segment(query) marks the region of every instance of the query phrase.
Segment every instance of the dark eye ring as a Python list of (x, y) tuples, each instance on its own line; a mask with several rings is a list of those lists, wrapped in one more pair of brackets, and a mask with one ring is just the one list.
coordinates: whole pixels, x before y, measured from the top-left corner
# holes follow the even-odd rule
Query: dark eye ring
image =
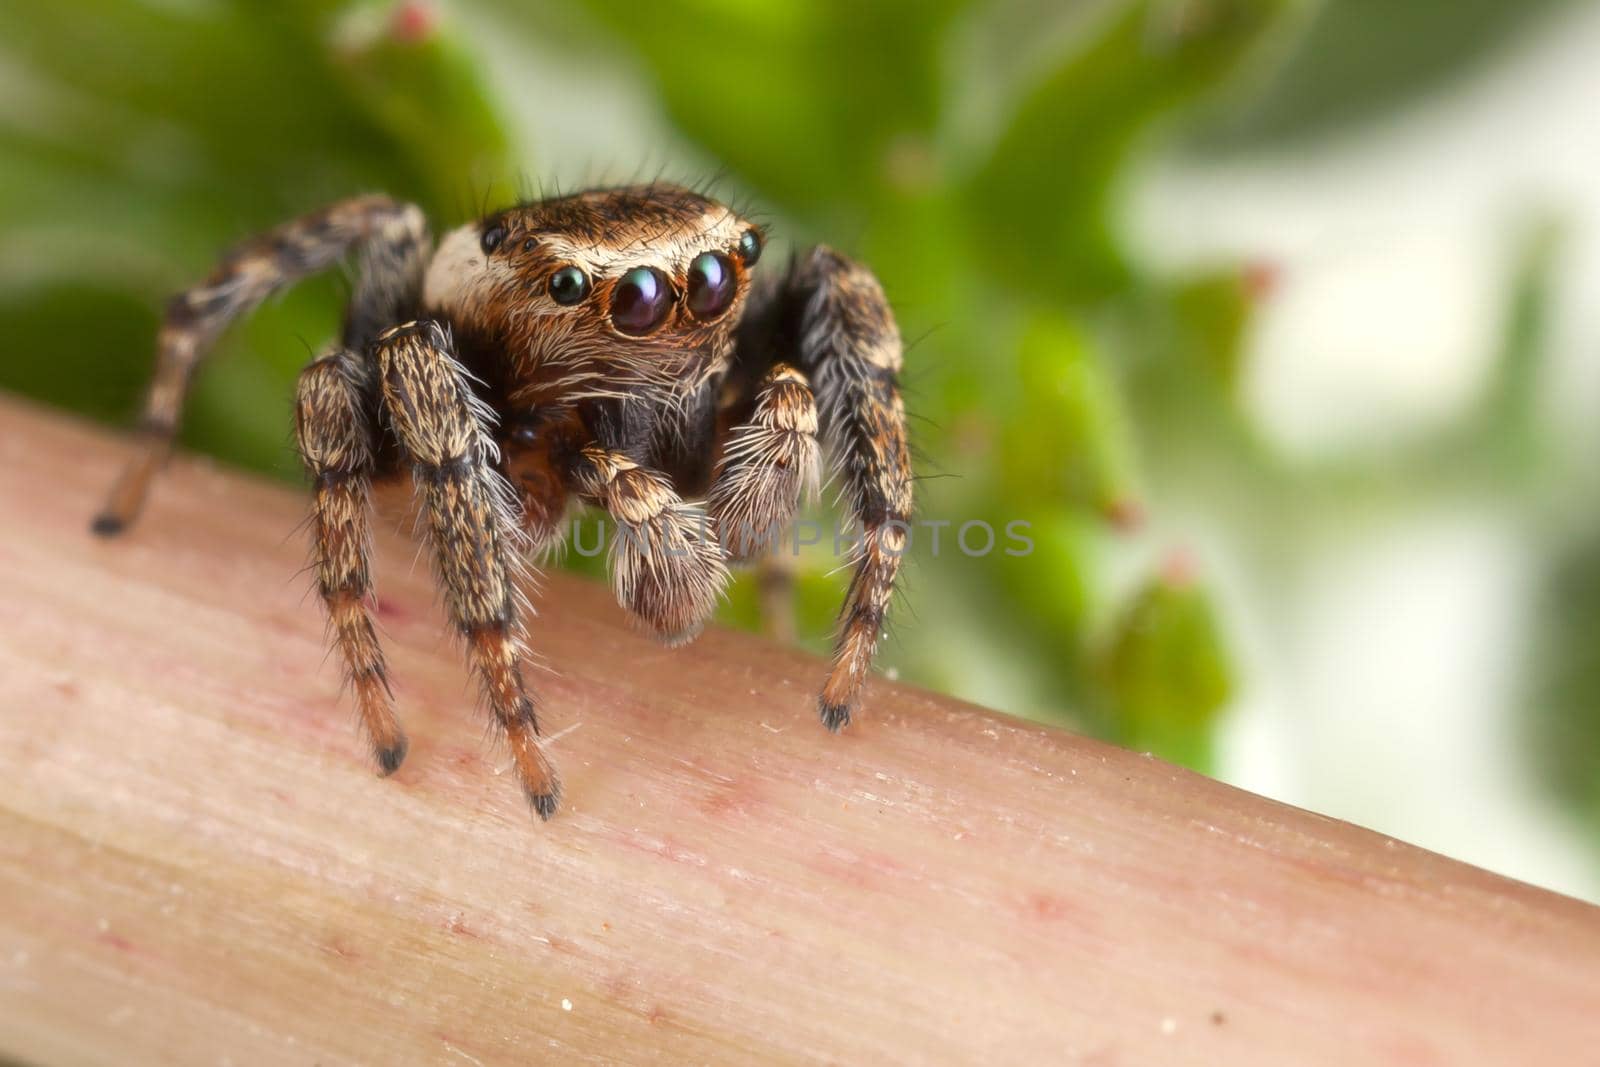
[(591, 285), (588, 276), (578, 267), (569, 265), (561, 268), (551, 275), (548, 285), (550, 296), (558, 305), (569, 306), (579, 303), (590, 293)]
[(749, 229), (741, 237), (739, 243), (739, 255), (746, 266), (753, 266), (758, 262), (762, 251), (762, 239), (760, 233), (755, 229)]
[(484, 231), (481, 238), (481, 247), (485, 254), (491, 254), (501, 246), (507, 234), (506, 228), (502, 225), (494, 225)]

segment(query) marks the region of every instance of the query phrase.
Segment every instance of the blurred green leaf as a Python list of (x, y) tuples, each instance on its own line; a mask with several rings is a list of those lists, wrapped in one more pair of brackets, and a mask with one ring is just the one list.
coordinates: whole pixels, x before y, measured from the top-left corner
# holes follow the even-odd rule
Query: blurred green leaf
[(1259, 266), (1240, 271), (1230, 270), (1214, 272), (1184, 281), (1172, 290), (1171, 299), (1182, 332), (1182, 343), (1177, 346), (1180, 355), (1214, 381), (1219, 392), (1232, 398), (1240, 382), (1246, 329), (1250, 321), (1255, 300), (1273, 284), (1271, 267)]
[(344, 193), (382, 172), (407, 195), (420, 185), (405, 158), (397, 156), (381, 131), (358, 109), (350, 107), (328, 63), (328, 19), (294, 5), (238, 5), (231, 9), (138, 4), (122, 0), (86, 0), (82, 3), (10, 5), (0, 10), (0, 50), (37, 91), (30, 107), (6, 114), (6, 128), (26, 127), (71, 153), (78, 164), (123, 182), (185, 192), (199, 208), (218, 199), (276, 217), (298, 190), (315, 200)]
[(962, 4), (957, 0), (883, 0), (866, 4), (847, 0), (779, 0), (763, 4), (710, 0), (662, 5), (586, 0), (585, 6), (613, 32), (628, 42), (654, 75), (672, 120), (745, 182), (788, 211), (839, 226), (841, 206), (872, 204), (883, 186), (925, 181), (941, 98), (940, 51), (946, 31)]
[(1214, 90), (1294, 4), (1296, 0), (1205, 0), (1189, 3), (1148, 0), (1118, 5), (1042, 81), (1026, 93), (988, 161), (976, 172), (966, 190), (975, 247), (989, 253), (993, 268), (1048, 301), (1104, 297), (1129, 284), (1131, 273), (1115, 229), (1114, 190), (1132, 149), (1154, 121)]
[(1287, 60), (1278, 66), (1276, 76), (1244, 106), (1217, 122), (1200, 143), (1206, 150), (1237, 150), (1279, 140), (1298, 140), (1328, 134), (1347, 124), (1393, 117), (1396, 110), (1466, 74), (1515, 42), (1516, 38), (1572, 4), (1567, 0), (1325, 0)]
[[(419, 200), (435, 213), (453, 209), (486, 183), (482, 171), (504, 178), (507, 142), (471, 62), (445, 25), (414, 41), (397, 40), (388, 17), (391, 6), (310, 0), (279, 4), (157, 5), (115, 0), (0, 7), (0, 74), (9, 89), (0, 110), (0, 329), (17, 353), (0, 372), (0, 382), (103, 416), (131, 414), (153, 362), (155, 314), (168, 294), (203, 277), (228, 244), (334, 199), (373, 189)], [(289, 476), (298, 469), (287, 446), (291, 382), (311, 351), (337, 332), (343, 293), (341, 278), (324, 278), (304, 285), (229, 333), (197, 380), (183, 434), (184, 442), (241, 464)], [(145, 307), (143, 335), (134, 332), (132, 307)], [(83, 373), (86, 357), (100, 369)]]
[(1061, 315), (1037, 313), (1020, 340), (1015, 377), (1016, 397), (1000, 427), (1001, 449), (997, 464), (1002, 498), (1020, 506), (1035, 501), (1063, 501), (1121, 522), (1132, 521), (1142, 509), (1134, 481), (1131, 434), (1120, 390), (1105, 364), (1105, 357), (1084, 332)]
[(1002, 535), (1000, 551), (982, 561), (982, 591), (972, 590), (969, 595), (993, 617), (1014, 619), (1025, 624), (1005, 642), (1029, 651), (1028, 660), (1043, 666), (1047, 676), (1040, 679), (1041, 711), (1052, 711), (1056, 717), (1082, 703), (1086, 636), (1094, 607), (1099, 558), (1093, 524), (1081, 514), (1060, 508), (1033, 509), (1014, 507), (994, 511), (994, 524)]
[(1600, 531), (1590, 530), (1585, 538), (1564, 552), (1542, 584), (1535, 632), (1529, 646), (1534, 653), (1529, 675), (1523, 734), (1536, 767), (1539, 781), (1559, 800), (1584, 819), (1595, 842), (1600, 847), (1600, 658), (1595, 647), (1600, 631)]
[(1151, 752), (1202, 771), (1211, 765), (1213, 726), (1233, 691), (1232, 669), (1213, 606), (1206, 591), (1188, 573), (1189, 563), (1174, 560), (1137, 596), (1118, 625), (1097, 669), (1110, 700), (1113, 738), (1130, 747)]
[(496, 203), (511, 198), (508, 142), (498, 110), (490, 103), (480, 63), (447, 26), (435, 25), (426, 5), (402, 5), (400, 11), (415, 11), (416, 26), (408, 31), (393, 24), (404, 20), (393, 18), (383, 32), (352, 32), (332, 49), (331, 66), (355, 104), (373, 118), (428, 182), (428, 200), (435, 206), (460, 200), (467, 188)]
[[(127, 397), (145, 384), (147, 370), (139, 362), (117, 356), (147, 348), (158, 318), (149, 304), (117, 289), (103, 289), (87, 282), (63, 282), (9, 295), (0, 305), (0, 317), (7, 338), (21, 339), (0, 364), (0, 387), (107, 421), (124, 416)], [(83, 327), (85, 307), (96, 309), (95, 334), (103, 348), (81, 344), (63, 344), (52, 348), (53, 359), (38, 358), (29, 342), (40, 337), (75, 337)]]
[(1541, 438), (1539, 392), (1548, 351), (1547, 336), (1565, 229), (1553, 219), (1542, 219), (1526, 228), (1512, 271), (1504, 323), (1493, 369), (1478, 405), (1465, 417), (1460, 443), (1469, 447), (1463, 454), (1476, 456), (1483, 467), (1514, 481), (1524, 481), (1539, 469), (1538, 461), (1549, 444)]

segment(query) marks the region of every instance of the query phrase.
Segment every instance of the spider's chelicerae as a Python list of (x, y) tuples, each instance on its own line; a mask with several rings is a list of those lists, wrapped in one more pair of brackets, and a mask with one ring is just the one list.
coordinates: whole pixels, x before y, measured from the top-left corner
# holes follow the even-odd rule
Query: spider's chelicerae
[(700, 629), (728, 581), (727, 563), (770, 552), (819, 478), (820, 440), (828, 446), (857, 529), (858, 555), (818, 710), (830, 730), (846, 725), (862, 691), (906, 542), (912, 479), (900, 393), (901, 340), (882, 290), (870, 272), (825, 247), (795, 259), (782, 279), (756, 285), (752, 275), (764, 245), (761, 229), (713, 200), (678, 187), (656, 183), (525, 203), (447, 233), (435, 250), (421, 209), (375, 195), (343, 201), (238, 246), (204, 283), (173, 298), (160, 333), (158, 363), (141, 424), (141, 447), (93, 527), (112, 535), (132, 522), (172, 441), (192, 373), (227, 324), (276, 291), (357, 251), (360, 265), (340, 340), (300, 374), (295, 425), (298, 447), (312, 480), (316, 581), (379, 769), (393, 773), (407, 753), (372, 616), (369, 492), (374, 480), (409, 467), (419, 493), (445, 601), (534, 810), (547, 819), (559, 803), (559, 782), (540, 740), (535, 697), (526, 684), (517, 576), (526, 552), (558, 541), (569, 504), (597, 504), (615, 520), (610, 559), (615, 594), (628, 613), (669, 642), (686, 640)]

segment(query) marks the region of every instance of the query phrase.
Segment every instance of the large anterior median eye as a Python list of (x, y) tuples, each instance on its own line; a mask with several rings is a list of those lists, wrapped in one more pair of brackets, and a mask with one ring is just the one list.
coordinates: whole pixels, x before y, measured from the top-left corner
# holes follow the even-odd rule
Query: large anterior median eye
[(551, 275), (548, 287), (552, 299), (558, 304), (568, 306), (581, 302), (590, 292), (590, 283), (586, 274), (576, 266), (567, 266), (558, 270)]
[(613, 323), (620, 332), (633, 335), (646, 334), (661, 324), (670, 310), (673, 300), (672, 288), (666, 276), (657, 269), (640, 267), (629, 270), (618, 280), (612, 292), (610, 309)]
[(731, 262), (722, 254), (707, 252), (696, 257), (690, 264), (687, 275), (687, 305), (693, 316), (703, 320), (715, 319), (729, 307), (736, 292), (736, 283)]

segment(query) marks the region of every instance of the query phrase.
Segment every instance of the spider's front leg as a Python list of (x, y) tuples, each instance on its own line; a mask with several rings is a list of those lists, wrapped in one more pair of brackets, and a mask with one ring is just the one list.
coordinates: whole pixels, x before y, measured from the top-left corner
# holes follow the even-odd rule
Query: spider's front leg
[(312, 519), (316, 578), (349, 684), (356, 698), (362, 724), (382, 774), (392, 774), (404, 759), (408, 744), (396, 717), (385, 662), (371, 615), (371, 512), (370, 485), (375, 465), (378, 387), (372, 366), (347, 349), (337, 349), (307, 366), (298, 380), (295, 427), (297, 445), (313, 482)]
[(572, 458), (569, 476), (580, 495), (607, 511), (619, 527), (611, 546), (611, 568), (614, 592), (621, 605), (668, 644), (678, 644), (693, 638), (708, 619), (730, 577), (706, 512), (682, 500), (665, 474), (642, 466), (623, 453), (593, 443), (579, 450)]
[(522, 677), (523, 638), (516, 585), (516, 531), (510, 487), (494, 468), (495, 450), (487, 433), (488, 417), (475, 398), (462, 367), (454, 359), (446, 330), (431, 321), (393, 328), (380, 335), (375, 351), (384, 409), (407, 458), (424, 503), (449, 617), (466, 642), (468, 655), (494, 716), (506, 735), (524, 792), (539, 816), (548, 819), (558, 806), (559, 782), (539, 739), (535, 706)]
[(820, 246), (795, 265), (774, 299), (775, 345), (792, 349), (792, 360), (809, 378), (817, 400), (822, 433), (842, 482), (842, 495), (859, 527), (859, 556), (842, 610), (831, 670), (819, 697), (819, 716), (831, 731), (846, 726), (866, 680), (908, 541), (912, 504), (912, 479), (905, 413), (897, 381), (902, 364), (902, 341), (882, 288), (870, 272), (829, 249)]

